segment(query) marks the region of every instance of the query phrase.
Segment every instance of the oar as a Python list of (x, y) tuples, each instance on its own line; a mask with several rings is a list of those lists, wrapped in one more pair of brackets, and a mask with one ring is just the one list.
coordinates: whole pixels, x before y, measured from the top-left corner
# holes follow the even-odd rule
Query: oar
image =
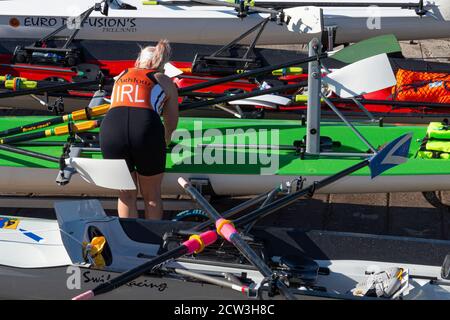
[(158, 265), (165, 262), (170, 259), (175, 259), (185, 255), (202, 252), (201, 251), (206, 247), (214, 243), (217, 239), (217, 235), (215, 231), (208, 231), (198, 235), (193, 235), (186, 241), (179, 246), (160, 255), (130, 270), (123, 273), (117, 277), (103, 283), (97, 286), (93, 289), (83, 293), (73, 298), (72, 300), (84, 300), (91, 299), (96, 296), (109, 292), (137, 278), (145, 273), (152, 271), (153, 268)]
[(306, 81), (293, 84), (278, 86), (269, 89), (261, 90), (257, 90), (240, 94), (233, 95), (229, 95), (208, 100), (191, 103), (184, 103), (180, 104), (180, 111), (218, 104), (232, 101), (241, 100), (254, 97), (257, 97), (269, 94), (276, 93), (283, 91), (291, 90), (296, 89), (307, 86), (309, 84)]
[[(302, 64), (317, 60), (317, 57), (308, 57), (294, 60), (287, 62), (255, 69), (247, 71), (242, 73), (219, 78), (209, 81), (197, 84), (179, 89), (179, 93), (180, 95), (187, 92), (190, 92), (210, 87), (216, 85), (240, 79), (252, 77), (272, 72), (272, 71), (280, 69), (289, 67), (295, 65)], [(326, 58), (328, 55), (324, 53), (319, 55), (319, 58)]]
[[(340, 97), (345, 98), (350, 98), (377, 91), (394, 86), (397, 81), (389, 60), (386, 54), (381, 54), (361, 60), (337, 70), (323, 77), (323, 82), (327, 83), (330, 88)], [(362, 76), (355, 76), (356, 75), (364, 75)]]
[[(273, 8), (280, 9), (301, 6), (310, 6), (333, 7), (366, 7), (370, 6), (389, 7), (414, 8), (418, 8), (420, 4), (411, 2), (401, 3), (366, 2), (312, 2), (280, 1), (258, 1), (250, 0), (252, 1), (245, 0), (247, 1), (242, 1), (245, 6), (250, 7), (256, 6), (266, 8)], [(158, 5), (189, 6), (197, 6), (202, 3), (202, 1), (188, 0), (155, 0), (153, 1), (142, 1), (142, 5)], [(214, 4), (203, 2), (206, 5), (218, 5), (236, 4), (236, 0), (226, 0), (222, 1), (215, 1)]]
[(19, 134), (40, 129), (43, 129), (50, 126), (66, 122), (73, 121), (77, 121), (89, 119), (93, 118), (98, 117), (105, 114), (109, 110), (110, 106), (109, 104), (104, 104), (97, 107), (91, 108), (86, 108), (81, 110), (75, 111), (69, 114), (29, 124), (5, 130), (0, 132), (0, 137), (4, 137), (12, 135)]
[[(367, 166), (371, 169), (373, 179), (385, 171), (407, 160), (412, 134), (406, 134), (396, 139), (388, 144), (373, 157), (362, 161), (350, 167), (320, 181), (315, 182), (309, 186), (277, 200), (264, 207), (261, 207), (233, 221), (237, 227), (244, 226), (279, 210), (297, 201), (302, 197), (313, 194), (314, 192), (327, 186)], [(207, 221), (200, 224), (189, 230), (183, 231), (187, 233), (198, 232), (212, 226), (212, 222)], [(225, 218), (231, 218), (237, 213), (242, 212), (231, 208)], [(259, 200), (267, 195), (267, 193), (258, 196), (254, 199), (248, 201), (252, 203)]]
[(226, 240), (231, 243), (246, 257), (248, 261), (252, 263), (267, 280), (274, 280), (278, 288), (285, 298), (291, 300), (296, 300), (295, 296), (291, 293), (289, 289), (280, 279), (274, 278), (274, 275), (272, 271), (265, 263), (242, 238), (235, 228), (232, 222), (223, 218), (209, 203), (201, 194), (201, 193), (183, 178), (179, 177), (178, 182), (189, 195), (203, 208), (210, 218), (215, 224), (217, 233)]
[[(293, 60), (291, 61), (255, 69), (244, 72), (240, 74), (232, 75), (201, 83), (186, 87), (179, 90), (180, 95), (187, 92), (191, 92), (227, 82), (245, 78), (253, 77), (272, 72), (276, 70), (304, 64), (319, 59), (330, 57), (334, 59), (348, 64), (353, 63), (372, 56), (383, 53), (391, 53), (396, 43), (398, 47), (398, 43), (395, 38), (389, 37), (381, 38), (377, 37), (346, 47), (339, 51), (319, 54), (318, 57), (311, 57)], [(374, 46), (378, 47), (376, 51), (373, 50)], [(354, 53), (358, 51), (358, 55)]]
[(96, 159), (71, 158), (63, 159), (36, 152), (26, 150), (8, 145), (0, 145), (0, 150), (23, 155), (38, 159), (61, 164), (61, 161), (73, 168), (84, 180), (97, 186), (111, 189), (124, 190), (135, 190), (136, 188), (127, 166), (123, 159), (112, 160)]
[[(317, 182), (306, 188), (284, 197), (250, 213), (234, 221), (236, 226), (247, 225), (265, 216), (281, 209), (293, 203), (305, 195), (314, 193), (314, 191), (339, 180), (367, 166), (370, 168), (372, 180), (384, 172), (408, 160), (408, 155), (412, 137), (412, 132), (402, 136), (391, 142), (374, 156), (358, 163), (334, 175)], [(217, 229), (217, 233), (235, 245), (239, 250), (261, 273), (265, 277), (270, 279), (273, 275), (270, 269), (252, 250), (239, 234), (231, 222), (222, 218), (218, 212), (212, 207), (199, 191), (182, 178), (177, 181), (214, 221)], [(287, 287), (282, 282), (278, 280), (277, 285), (286, 298), (294, 298)]]
[(407, 133), (389, 143), (375, 155), (356, 164), (340, 172), (328, 177), (292, 194), (286, 196), (235, 220), (236, 226), (244, 226), (279, 210), (295, 202), (304, 196), (313, 194), (317, 190), (336, 182), (341, 179), (369, 165), (372, 180), (373, 179), (390, 169), (407, 161), (410, 146), (412, 138), (412, 133)]
[[(396, 107), (418, 108), (422, 107), (439, 109), (440, 108), (445, 108), (450, 109), (450, 104), (428, 102), (410, 101), (385, 100), (378, 100), (368, 99), (356, 98), (356, 100), (364, 105), (386, 105)], [(329, 98), (330, 101), (336, 103), (341, 103), (350, 104), (355, 102), (352, 99), (338, 98)]]
[(57, 136), (66, 135), (70, 133), (77, 133), (86, 131), (94, 129), (99, 127), (102, 120), (98, 119), (99, 120), (92, 120), (78, 123), (74, 123), (70, 122), (68, 124), (56, 127), (42, 131), (25, 134), (14, 136), (6, 137), (0, 140), (0, 144), (11, 144), (25, 141), (38, 139), (53, 136)]
[(384, 53), (388, 54), (399, 53), (403, 52), (396, 36), (392, 34), (387, 35), (383, 35), (370, 38), (353, 44), (347, 48), (337, 51), (332, 54), (331, 59), (340, 61), (344, 63), (349, 64), (380, 54)]
[[(238, 10), (245, 10), (250, 6), (246, 5), (242, 6), (238, 4), (233, 1), (227, 2), (229, 1), (209, 0), (191, 0), (187, 1), (143, 1), (142, 4), (145, 5), (173, 5), (177, 6), (182, 5), (200, 5), (219, 6), (223, 6), (230, 7), (234, 8)], [(274, 14), (278, 14), (279, 11), (267, 8), (255, 6), (251, 6), (252, 11), (264, 13)]]
[(234, 104), (259, 105), (263, 105), (260, 103), (266, 103), (272, 105), (277, 105), (285, 106), (290, 104), (292, 100), (288, 98), (281, 96), (270, 94), (272, 95), (265, 95), (252, 98), (249, 98), (230, 102), (229, 104)]
[(89, 86), (98, 84), (100, 80), (92, 80), (88, 81), (58, 84), (56, 85), (39, 87), (34, 89), (23, 90), (0, 92), (0, 98), (7, 98), (26, 95), (43, 93), (48, 92), (60, 91), (72, 89), (76, 89), (83, 88)]

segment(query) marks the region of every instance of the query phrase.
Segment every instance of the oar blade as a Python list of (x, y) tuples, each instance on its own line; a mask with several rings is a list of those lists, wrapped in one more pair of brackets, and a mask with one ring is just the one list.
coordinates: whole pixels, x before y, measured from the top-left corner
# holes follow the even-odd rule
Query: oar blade
[(127, 166), (125, 160), (121, 159), (100, 159), (78, 158), (71, 158), (66, 162), (77, 171), (84, 180), (88, 182), (104, 188), (120, 190), (136, 190), (135, 184), (131, 176)]
[(277, 105), (275, 104), (263, 101), (255, 100), (249, 100), (243, 99), (245, 100), (240, 100), (230, 101), (229, 103), (230, 105), (255, 106), (259, 106), (272, 109), (277, 109)]
[(301, 7), (296, 7), (284, 10), (285, 14), (290, 17), (289, 22), (287, 25), (287, 29), (291, 32), (299, 33), (304, 34), (306, 33), (311, 34), (315, 34), (319, 35), (323, 30), (323, 13), (321, 8), (317, 7), (307, 6)]
[(323, 81), (328, 84), (331, 89), (339, 96), (343, 98), (349, 98), (362, 95), (384, 89), (395, 85), (397, 81), (394, 73), (390, 64), (389, 59), (386, 54), (381, 54), (354, 63), (331, 73), (324, 77)]
[(359, 42), (347, 47), (332, 54), (332, 59), (337, 60), (341, 62), (349, 64), (374, 56), (384, 53), (389, 54), (397, 53), (401, 53), (401, 47), (397, 39), (394, 34), (389, 34), (375, 37)]
[(268, 94), (260, 96), (251, 98), (248, 98), (229, 102), (230, 105), (246, 105), (261, 106), (276, 109), (278, 105), (286, 106), (287, 105), (291, 103), (291, 99), (285, 97), (274, 95)]
[(166, 63), (164, 66), (164, 74), (168, 76), (169, 78), (173, 78), (178, 76), (184, 73), (183, 72), (183, 71), (176, 67), (172, 64), (170, 63)]
[(380, 175), (384, 172), (394, 167), (403, 163), (407, 162), (408, 158), (409, 151), (412, 139), (412, 133), (408, 133), (394, 140), (388, 144), (379, 152), (375, 156), (370, 159), (369, 167), (371, 172), (372, 179)]

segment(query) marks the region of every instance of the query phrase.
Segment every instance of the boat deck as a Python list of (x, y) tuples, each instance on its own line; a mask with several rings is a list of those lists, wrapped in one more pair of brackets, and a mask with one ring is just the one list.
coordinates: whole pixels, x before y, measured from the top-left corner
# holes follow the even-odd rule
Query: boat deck
[[(234, 174), (261, 175), (261, 170), (270, 166), (262, 162), (269, 160), (260, 158), (262, 153), (269, 157), (279, 155), (278, 169), (270, 174), (289, 176), (329, 176), (359, 162), (359, 158), (337, 158), (332, 162), (328, 156), (318, 159), (311, 157), (301, 160), (296, 150), (282, 150), (283, 146), (292, 147), (295, 140), (302, 140), (306, 133), (306, 127), (301, 125), (300, 121), (290, 120), (265, 120), (205, 119), (180, 118), (178, 129), (179, 137), (173, 141), (177, 144), (168, 155), (166, 165), (167, 173)], [(356, 127), (376, 149), (408, 132), (413, 132), (413, 137), (408, 162), (388, 171), (385, 175), (399, 176), (404, 175), (450, 175), (450, 166), (442, 166), (443, 160), (429, 160), (417, 159), (415, 156), (426, 133), (426, 126), (398, 126), (387, 124), (382, 128), (373, 124), (361, 125)], [(343, 124), (330, 122), (321, 124), (321, 136), (327, 136), (342, 145), (338, 147), (333, 147), (333, 152), (365, 153), (369, 151), (367, 146), (353, 134), (351, 130)], [(59, 164), (2, 151), (0, 155), (0, 166), (42, 168), (57, 168)], [(44, 117), (32, 116), (28, 117), (3, 117), (0, 122), (0, 130), (44, 120)], [(23, 146), (23, 149), (34, 151), (57, 157), (61, 155), (62, 146)], [(255, 148), (200, 148), (201, 143), (206, 144), (247, 145), (252, 144), (261, 146)], [(43, 138), (39, 141), (65, 141), (67, 136)], [(356, 171), (353, 175), (365, 176), (369, 175), (369, 168)], [(88, 154), (84, 153), (85, 157), (101, 158), (100, 152)], [(278, 134), (280, 139), (273, 140)], [(270, 145), (269, 149), (261, 145)], [(211, 160), (204, 160), (208, 155)], [(280, 150), (275, 149), (278, 144)]]

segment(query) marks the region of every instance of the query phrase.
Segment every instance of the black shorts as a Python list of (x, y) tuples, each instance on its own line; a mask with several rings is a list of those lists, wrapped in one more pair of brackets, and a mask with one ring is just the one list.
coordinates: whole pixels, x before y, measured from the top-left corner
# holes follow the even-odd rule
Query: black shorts
[(166, 156), (165, 131), (159, 115), (154, 111), (149, 109), (125, 107), (116, 107), (109, 110), (101, 124), (100, 133), (100, 146), (104, 159), (125, 159), (130, 172), (137, 171), (138, 174), (145, 176), (151, 176), (165, 172)]

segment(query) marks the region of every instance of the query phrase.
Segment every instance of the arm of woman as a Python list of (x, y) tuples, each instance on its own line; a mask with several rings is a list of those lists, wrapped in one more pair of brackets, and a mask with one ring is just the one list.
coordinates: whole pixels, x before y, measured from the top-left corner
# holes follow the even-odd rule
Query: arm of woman
[(166, 144), (170, 145), (172, 133), (176, 130), (178, 122), (179, 115), (178, 92), (177, 88), (170, 78), (160, 72), (154, 76), (163, 89), (166, 95), (166, 101), (163, 108), (164, 123), (165, 129), (165, 136)]

